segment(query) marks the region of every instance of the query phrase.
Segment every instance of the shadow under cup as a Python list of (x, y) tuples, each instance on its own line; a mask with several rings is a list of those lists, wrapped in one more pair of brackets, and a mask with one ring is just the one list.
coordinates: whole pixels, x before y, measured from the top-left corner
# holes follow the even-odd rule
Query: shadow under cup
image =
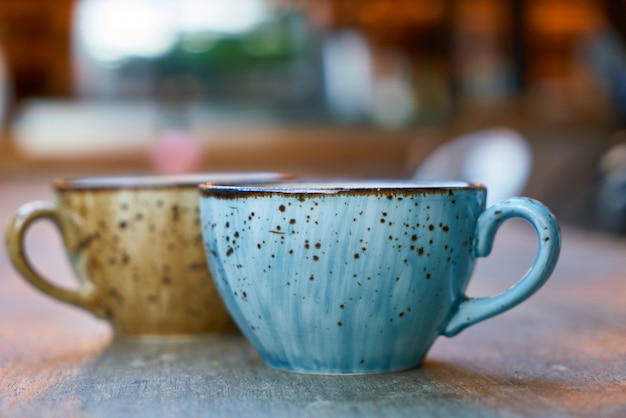
[[(432, 183), (377, 181), (337, 181), (333, 182), (300, 182), (248, 187), (201, 185), (200, 209), (208, 261), (219, 292), (236, 323), (269, 366), (290, 371), (331, 374), (385, 372), (412, 368), (419, 365), (438, 335), (453, 336), (468, 326), (507, 310), (523, 301), (543, 285), (554, 268), (560, 249), (560, 232), (555, 219), (545, 206), (531, 199), (514, 198), (485, 209), (486, 190), (482, 185), (457, 182)], [(514, 288), (492, 298), (468, 298), (464, 294), (477, 257), (488, 255), (497, 229), (503, 221), (513, 217), (522, 217), (532, 224), (539, 236), (539, 251), (533, 267)]]
[[(45, 293), (62, 301), (78, 306), (110, 321), (117, 335), (142, 337), (189, 336), (223, 332), (234, 332), (236, 328), (217, 293), (207, 266), (202, 242), (198, 201), (198, 184), (209, 181), (221, 184), (249, 184), (287, 179), (286, 175), (271, 173), (209, 173), (197, 175), (164, 176), (98, 177), (55, 181), (56, 202), (32, 202), (19, 208), (7, 230), (7, 245), (13, 263), (25, 279)], [(41, 217), (51, 220), (60, 230), (73, 267), (82, 285), (77, 291), (60, 288), (38, 274), (26, 258), (23, 237), (30, 224)]]

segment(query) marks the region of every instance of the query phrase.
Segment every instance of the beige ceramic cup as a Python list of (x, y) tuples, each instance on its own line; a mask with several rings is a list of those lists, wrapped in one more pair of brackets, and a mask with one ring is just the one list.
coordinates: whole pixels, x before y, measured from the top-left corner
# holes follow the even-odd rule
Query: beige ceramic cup
[[(186, 336), (235, 331), (236, 327), (225, 309), (212, 281), (205, 259), (198, 206), (198, 184), (206, 181), (219, 184), (249, 184), (279, 180), (289, 176), (273, 173), (210, 173), (205, 175), (169, 176), (98, 177), (55, 181), (56, 202), (33, 202), (24, 205), (17, 210), (6, 231), (6, 240), (10, 259), (24, 278), (41, 291), (57, 299), (84, 309), (111, 322), (117, 335), (132, 336)], [(81, 284), (77, 291), (62, 288), (45, 279), (32, 266), (26, 255), (24, 236), (30, 225), (41, 217), (52, 221), (60, 230), (68, 255)]]

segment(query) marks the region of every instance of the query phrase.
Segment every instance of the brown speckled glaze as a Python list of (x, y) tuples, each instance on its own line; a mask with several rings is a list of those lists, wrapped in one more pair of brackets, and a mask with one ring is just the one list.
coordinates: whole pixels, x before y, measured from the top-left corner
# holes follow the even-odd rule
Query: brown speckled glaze
[[(182, 181), (152, 177), (150, 181), (135, 182), (130, 177), (119, 183), (111, 179), (56, 181), (57, 204), (37, 202), (21, 207), (7, 233), (7, 242), (14, 264), (30, 282), (43, 291), (66, 302), (80, 306), (110, 320), (117, 334), (135, 336), (160, 336), (189, 335), (235, 331), (236, 327), (223, 305), (213, 283), (206, 263), (200, 225), (197, 183), (189, 179)], [(61, 231), (74, 268), (83, 285), (78, 293), (60, 289), (37, 277), (28, 263), (24, 261), (22, 243), (23, 233), (34, 218), (47, 217), (55, 222)], [(204, 180), (235, 184), (256, 181), (258, 175), (233, 175), (231, 176), (202, 176)], [(278, 176), (268, 173), (257, 180), (270, 181)], [(29, 210), (38, 214), (27, 219)]]

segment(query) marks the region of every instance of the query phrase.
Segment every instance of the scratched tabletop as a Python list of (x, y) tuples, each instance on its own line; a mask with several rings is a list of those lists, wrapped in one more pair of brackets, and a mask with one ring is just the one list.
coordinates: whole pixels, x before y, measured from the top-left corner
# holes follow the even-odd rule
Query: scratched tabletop
[[(353, 376), (327, 376), (294, 374), (266, 368), (248, 343), (239, 335), (214, 336), (202, 339), (153, 342), (114, 339), (109, 324), (78, 309), (57, 302), (30, 287), (18, 275), (8, 261), (4, 244), (0, 242), (0, 417), (136, 417), (203, 416), (236, 417), (552, 417), (626, 417), (626, 239), (581, 231), (564, 226), (562, 255), (552, 278), (537, 294), (513, 310), (469, 328), (454, 338), (439, 337), (421, 368), (403, 372)], [(468, 294), (473, 297), (498, 293), (513, 284), (531, 265), (537, 246), (533, 230), (523, 222), (513, 221), (500, 228), (491, 257), (479, 260)], [(27, 235), (28, 252), (38, 269), (63, 286), (76, 287), (76, 280), (72, 274), (58, 234), (52, 226), (41, 221)], [(47, 179), (35, 176), (19, 179), (0, 178), (0, 220), (3, 230), (11, 213), (23, 202), (53, 199)]]

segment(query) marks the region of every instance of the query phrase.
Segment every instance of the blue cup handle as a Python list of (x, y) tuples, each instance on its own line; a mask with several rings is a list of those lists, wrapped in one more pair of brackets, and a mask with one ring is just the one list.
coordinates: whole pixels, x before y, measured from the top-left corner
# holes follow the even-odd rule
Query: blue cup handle
[(491, 251), (496, 232), (503, 222), (512, 218), (521, 218), (527, 220), (534, 228), (538, 237), (538, 253), (531, 268), (522, 279), (509, 289), (493, 297), (477, 298), (471, 298), (463, 295), (460, 301), (448, 322), (442, 334), (448, 337), (454, 336), (469, 326), (499, 314), (514, 307), (528, 298), (543, 286), (554, 269), (560, 252), (561, 242), (561, 236), (558, 224), (552, 213), (542, 204), (534, 200), (526, 198), (512, 198), (489, 207), (481, 214), (477, 221), (474, 249), (475, 257), (487, 257)]

